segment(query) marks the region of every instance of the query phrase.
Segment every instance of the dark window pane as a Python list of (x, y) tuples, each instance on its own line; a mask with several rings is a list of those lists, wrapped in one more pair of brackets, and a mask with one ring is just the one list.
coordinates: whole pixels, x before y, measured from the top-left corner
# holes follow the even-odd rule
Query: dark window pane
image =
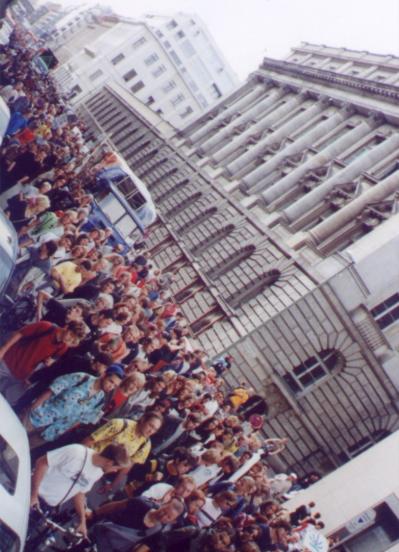
[(285, 374), (283, 377), (284, 380), (292, 391), (295, 393), (296, 393), (302, 390), (300, 386), (297, 382), (295, 378), (290, 374)]
[(18, 458), (14, 450), (4, 438), (0, 435), (0, 483), (6, 490), (9, 494), (14, 494), (16, 487), (17, 478), (18, 474), (19, 462)]
[(0, 520), (0, 550), (6, 552), (4, 551), (11, 552), (19, 552), (21, 544), (19, 538), (16, 533), (9, 528), (5, 523)]

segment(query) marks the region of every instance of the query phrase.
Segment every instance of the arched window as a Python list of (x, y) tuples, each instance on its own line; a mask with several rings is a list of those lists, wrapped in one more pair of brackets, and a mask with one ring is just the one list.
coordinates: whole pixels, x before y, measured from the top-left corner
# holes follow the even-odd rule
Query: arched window
[(249, 245), (245, 247), (240, 249), (236, 252), (220, 262), (216, 265), (207, 271), (207, 275), (210, 279), (214, 280), (218, 278), (232, 270), (252, 255), (256, 249), (255, 245)]
[(273, 269), (260, 276), (256, 276), (251, 282), (228, 297), (227, 301), (232, 308), (239, 308), (241, 304), (249, 301), (261, 293), (267, 288), (277, 282), (281, 275), (280, 271), (277, 269)]
[(192, 247), (191, 251), (195, 256), (199, 256), (205, 251), (223, 239), (227, 238), (233, 231), (235, 227), (234, 224), (230, 224), (223, 227), (212, 232), (202, 240)]
[(217, 207), (212, 207), (205, 210), (196, 215), (191, 218), (186, 222), (178, 227), (175, 232), (185, 233), (190, 231), (203, 223), (217, 213)]
[(182, 212), (190, 206), (192, 205), (200, 199), (202, 195), (202, 192), (198, 191), (192, 195), (187, 197), (184, 199), (179, 203), (175, 205), (171, 208), (167, 210), (165, 214), (167, 217), (171, 217), (175, 218), (178, 214)]
[(291, 371), (282, 377), (288, 386), (295, 394), (299, 394), (303, 392), (311, 386), (332, 373), (336, 370), (344, 367), (345, 361), (343, 355), (335, 349), (325, 349), (316, 353), (314, 356), (310, 357), (300, 364), (296, 365)]
[(182, 188), (188, 184), (189, 184), (189, 180), (190, 179), (186, 178), (184, 179), (179, 181), (161, 193), (157, 196), (155, 196), (157, 203), (161, 203), (167, 199), (172, 196)]

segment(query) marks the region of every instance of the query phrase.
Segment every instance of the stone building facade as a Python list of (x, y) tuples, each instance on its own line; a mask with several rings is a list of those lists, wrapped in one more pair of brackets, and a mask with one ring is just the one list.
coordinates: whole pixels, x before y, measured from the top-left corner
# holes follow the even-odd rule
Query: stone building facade
[[(152, 228), (149, 240), (154, 259), (162, 269), (176, 272), (174, 293), (200, 346), (212, 357), (228, 350), (236, 360), (228, 379), (232, 385), (246, 379), (270, 404), (265, 434), (287, 436), (291, 442), (281, 457), (286, 466), (301, 473), (311, 469), (328, 470), (346, 461), (399, 427), (399, 385), (398, 334), (396, 304), (399, 270), (396, 192), (399, 188), (398, 87), (392, 82), (373, 80), (373, 71), (399, 73), (399, 59), (304, 45), (284, 61), (266, 59), (244, 85), (184, 129), (179, 132), (117, 86), (105, 88), (87, 100), (81, 113), (96, 132), (108, 136), (138, 177), (146, 183), (159, 210), (159, 220)], [(343, 72), (357, 55), (370, 69), (361, 76)]]

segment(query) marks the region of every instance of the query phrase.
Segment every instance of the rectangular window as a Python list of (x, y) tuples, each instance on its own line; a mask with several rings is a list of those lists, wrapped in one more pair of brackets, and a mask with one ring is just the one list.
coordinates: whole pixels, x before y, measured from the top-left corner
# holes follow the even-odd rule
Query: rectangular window
[(395, 293), (382, 302), (371, 310), (371, 313), (380, 328), (384, 329), (391, 325), (399, 319), (399, 293)]
[(183, 94), (179, 94), (175, 96), (171, 101), (172, 106), (175, 106), (182, 102), (185, 98)]
[(103, 75), (103, 71), (100, 69), (96, 70), (94, 73), (89, 76), (89, 80), (92, 81), (96, 80), (98, 78), (102, 75)]
[(144, 61), (145, 65), (149, 66), (156, 62), (159, 58), (159, 56), (155, 53), (154, 53), (145, 58)]
[(165, 93), (167, 93), (174, 89), (177, 86), (175, 81), (171, 80), (172, 81), (168, 81), (165, 85), (162, 86), (162, 91)]
[(116, 65), (125, 58), (125, 55), (122, 53), (119, 54), (111, 60), (111, 63), (114, 65)]
[(180, 30), (180, 32), (179, 30), (176, 34), (176, 38), (178, 39), (181, 39), (185, 37), (185, 33), (184, 32)]
[(125, 81), (126, 82), (130, 81), (131, 79), (137, 76), (137, 72), (133, 69), (132, 69), (126, 73), (123, 77), (123, 78)]
[(211, 93), (214, 98), (220, 98), (222, 95), (221, 91), (215, 83), (212, 83), (211, 88)]
[(147, 102), (145, 102), (147, 106), (148, 106), (152, 105), (155, 101), (154, 97), (153, 96), (149, 96), (146, 101)]
[(187, 108), (181, 113), (180, 114), (180, 118), (184, 119), (192, 113), (193, 113), (193, 108), (191, 106), (187, 106)]
[(145, 44), (147, 40), (146, 39), (145, 37), (141, 37), (134, 42), (133, 42), (132, 46), (134, 49), (138, 49), (140, 47), (144, 44)]
[(169, 41), (164, 41), (164, 46), (167, 48), (171, 48), (171, 45)]
[(171, 30), (177, 27), (177, 24), (175, 20), (170, 21), (167, 25), (167, 27), (170, 31)]
[(145, 85), (144, 84), (142, 81), (138, 81), (136, 84), (131, 87), (131, 89), (132, 93), (136, 93), (143, 88), (144, 88)]
[(156, 78), (158, 77), (166, 71), (166, 67), (163, 65), (159, 65), (153, 72), (152, 70), (152, 75)]

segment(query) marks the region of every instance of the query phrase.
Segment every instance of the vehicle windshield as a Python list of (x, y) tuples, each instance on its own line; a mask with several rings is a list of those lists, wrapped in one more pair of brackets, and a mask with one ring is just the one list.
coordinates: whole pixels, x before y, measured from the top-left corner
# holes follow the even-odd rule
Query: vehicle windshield
[(4, 438), (0, 435), (0, 483), (6, 490), (9, 494), (14, 494), (15, 492), (17, 482), (19, 463), (18, 456), (14, 450)]
[[(2, 292), (6, 286), (9, 280), (12, 271), (14, 266), (13, 258), (7, 254), (7, 253), (0, 245), (0, 292)], [(1, 228), (0, 231), (1, 233)]]

